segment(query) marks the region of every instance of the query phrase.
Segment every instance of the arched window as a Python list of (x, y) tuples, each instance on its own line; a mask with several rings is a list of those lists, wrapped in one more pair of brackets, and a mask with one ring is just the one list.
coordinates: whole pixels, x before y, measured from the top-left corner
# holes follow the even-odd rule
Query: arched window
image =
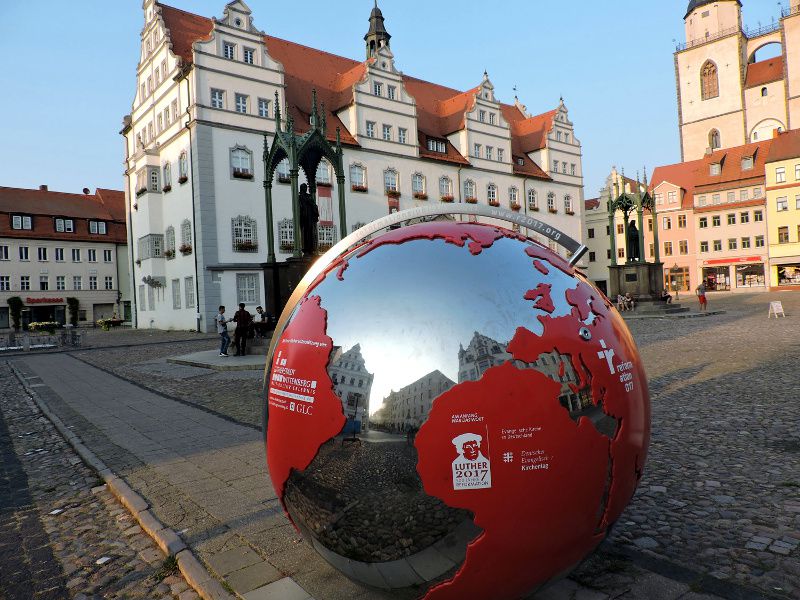
[(164, 255), (168, 260), (175, 258), (176, 244), (175, 230), (173, 226), (169, 226), (166, 230), (165, 234), (164, 245), (165, 250)]
[(538, 210), (538, 203), (537, 192), (533, 189), (529, 189), (527, 195), (528, 209), (534, 211)]
[(513, 208), (518, 207), (518, 189), (515, 187), (509, 187), (509, 205)]
[(230, 150), (230, 161), (233, 177), (243, 179), (253, 179), (252, 153), (247, 149), (241, 146), (236, 146)]
[(763, 97), (767, 97), (768, 95), (768, 89), (767, 87), (763, 87), (761, 90), (761, 96)]
[(717, 129), (712, 129), (709, 134), (709, 147), (714, 150), (721, 148), (721, 138), (720, 133)]
[(497, 188), (495, 184), (487, 184), (487, 199), (489, 203), (497, 202)]
[(547, 202), (548, 210), (551, 212), (557, 212), (556, 206), (555, 203), (555, 193), (551, 192), (549, 192), (547, 198)]
[(330, 163), (326, 159), (322, 159), (319, 164), (317, 168), (316, 175), (316, 184), (319, 185), (319, 184), (328, 185), (332, 183), (331, 171), (332, 171)]
[(464, 201), (468, 202), (476, 200), (475, 185), (474, 181), (468, 179), (464, 181)]
[(717, 66), (711, 61), (707, 61), (703, 66), (701, 70), (701, 89), (702, 99), (705, 100), (715, 98), (719, 96), (719, 86)]
[(232, 220), (232, 232), (233, 250), (236, 252), (256, 252), (258, 249), (257, 236), (257, 225), (255, 219), (245, 216), (240, 215)]
[(350, 171), (351, 189), (354, 191), (367, 191), (366, 175), (366, 171), (363, 165), (356, 163), (350, 165)]
[(185, 183), (188, 179), (188, 165), (187, 154), (184, 150), (179, 157), (179, 183)]
[(181, 224), (181, 240), (182, 246), (187, 246), (191, 247), (192, 241), (191, 223), (188, 219), (184, 219)]
[(290, 167), (288, 159), (284, 158), (278, 165), (276, 169), (279, 183), (290, 183)]
[(425, 194), (425, 177), (420, 173), (414, 173), (412, 176), (412, 191), (415, 197), (424, 196)]
[(163, 184), (162, 191), (169, 191), (171, 188), (171, 162), (166, 162), (163, 167)]
[(452, 199), (452, 181), (448, 176), (444, 176), (440, 178), (439, 182), (440, 196), (444, 198)]
[(399, 192), (398, 174), (396, 170), (390, 168), (384, 171), (384, 176), (385, 192)]
[(569, 214), (573, 214), (572, 201), (572, 199), (570, 195), (565, 195), (564, 200), (564, 209), (565, 213)]

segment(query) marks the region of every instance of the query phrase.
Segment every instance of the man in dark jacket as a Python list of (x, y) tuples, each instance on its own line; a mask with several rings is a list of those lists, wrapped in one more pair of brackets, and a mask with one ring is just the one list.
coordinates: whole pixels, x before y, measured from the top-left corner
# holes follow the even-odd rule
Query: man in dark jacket
[(246, 342), (252, 318), (251, 314), (245, 309), (245, 303), (239, 303), (239, 309), (234, 315), (233, 320), (236, 324), (234, 335), (234, 344), (236, 349), (235, 356), (242, 356), (246, 355)]

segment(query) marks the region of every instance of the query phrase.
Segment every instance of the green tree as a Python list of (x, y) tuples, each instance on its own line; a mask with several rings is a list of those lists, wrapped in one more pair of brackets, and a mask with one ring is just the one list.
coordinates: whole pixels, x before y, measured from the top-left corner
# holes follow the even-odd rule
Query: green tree
[(20, 329), (21, 313), (24, 304), (23, 300), (19, 296), (7, 298), (7, 303), (9, 306), (13, 327), (17, 331)]
[(78, 325), (79, 311), (79, 300), (74, 297), (68, 297), (66, 300), (68, 308), (69, 314), (69, 320), (73, 327), (75, 327)]

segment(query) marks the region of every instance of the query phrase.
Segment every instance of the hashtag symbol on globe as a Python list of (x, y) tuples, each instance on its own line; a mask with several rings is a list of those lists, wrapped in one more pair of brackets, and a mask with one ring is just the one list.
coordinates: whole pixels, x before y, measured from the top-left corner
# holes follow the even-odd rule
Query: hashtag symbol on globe
[(509, 463), (513, 462), (513, 458), (514, 456), (512, 452), (507, 452), (503, 454), (503, 459), (505, 463)]

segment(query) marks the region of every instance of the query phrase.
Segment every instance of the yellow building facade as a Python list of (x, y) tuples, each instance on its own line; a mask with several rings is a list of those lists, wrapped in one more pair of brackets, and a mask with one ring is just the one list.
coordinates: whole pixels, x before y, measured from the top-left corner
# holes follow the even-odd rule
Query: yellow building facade
[(800, 131), (792, 131), (777, 136), (773, 141), (766, 163), (766, 194), (770, 279), (774, 288), (800, 289)]

